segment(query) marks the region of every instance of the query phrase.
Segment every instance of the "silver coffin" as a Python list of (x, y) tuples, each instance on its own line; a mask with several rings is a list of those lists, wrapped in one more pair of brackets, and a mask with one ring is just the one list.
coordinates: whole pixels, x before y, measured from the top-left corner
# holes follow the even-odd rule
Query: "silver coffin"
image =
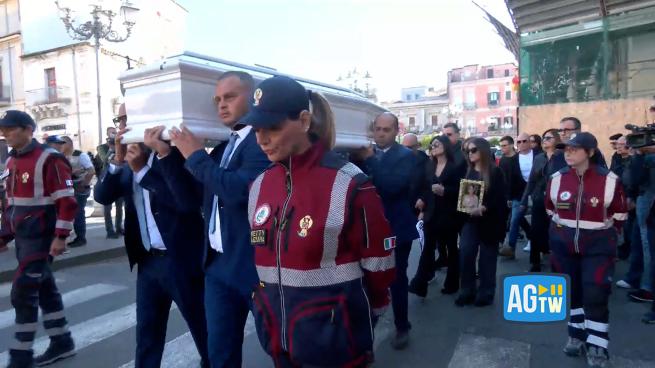
[[(124, 137), (125, 143), (143, 142), (144, 129), (164, 124), (168, 128), (179, 127), (182, 123), (196, 135), (205, 139), (218, 140), (228, 140), (229, 132), (219, 120), (213, 98), (217, 79), (224, 71), (235, 70), (248, 72), (254, 77), (257, 83), (275, 75), (284, 75), (266, 68), (254, 67), (188, 52), (181, 55), (169, 58), (157, 63), (124, 72), (119, 78), (125, 91), (125, 102), (128, 118), (128, 127), (132, 128)], [(308, 89), (320, 93), (327, 98), (335, 115), (336, 123), (336, 147), (342, 149), (358, 148), (370, 144), (368, 129), (372, 120), (385, 109), (371, 102), (355, 92), (348, 89), (287, 75), (297, 80)], [(163, 139), (169, 138), (166, 130)]]

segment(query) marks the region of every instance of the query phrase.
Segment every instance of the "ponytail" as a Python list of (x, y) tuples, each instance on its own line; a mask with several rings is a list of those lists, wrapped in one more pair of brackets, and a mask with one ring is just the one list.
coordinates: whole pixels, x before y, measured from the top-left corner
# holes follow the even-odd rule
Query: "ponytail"
[(326, 150), (330, 150), (335, 146), (336, 132), (334, 115), (327, 100), (319, 93), (308, 91), (309, 98), (311, 105), (311, 114), (312, 116), (310, 128), (308, 133), (323, 144)]

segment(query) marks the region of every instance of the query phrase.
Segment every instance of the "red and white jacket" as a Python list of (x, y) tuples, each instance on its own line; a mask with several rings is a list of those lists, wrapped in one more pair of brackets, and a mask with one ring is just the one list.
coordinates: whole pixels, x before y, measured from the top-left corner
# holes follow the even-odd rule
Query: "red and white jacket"
[(605, 169), (592, 164), (580, 178), (575, 170), (567, 167), (552, 175), (548, 183), (546, 193), (546, 209), (553, 222), (558, 225), (578, 229), (595, 230), (608, 229), (614, 226), (617, 227), (627, 219), (627, 210), (625, 197), (622, 185), (617, 175)]
[(15, 237), (19, 260), (29, 255), (47, 253), (52, 239), (56, 236), (67, 237), (73, 228), (73, 222), (77, 209), (77, 205), (74, 195), (71, 177), (71, 168), (65, 157), (56, 151), (33, 140), (28, 146), (19, 152), (12, 151), (6, 165), (6, 169), (2, 176), (6, 184), (7, 205), (3, 214), (1, 236), (5, 241), (9, 241)]
[[(273, 357), (286, 350), (297, 363), (316, 364), (315, 359), (337, 366), (344, 366), (361, 358), (361, 353), (371, 351), (372, 337), (371, 315), (380, 315), (389, 303), (388, 289), (395, 277), (395, 264), (393, 252), (395, 240), (376, 189), (356, 166), (325, 150), (318, 143), (302, 155), (294, 156), (285, 164), (274, 164), (256, 179), (251, 186), (249, 201), (249, 219), (251, 227), (251, 243), (255, 248), (255, 263), (261, 283), (254, 295), (255, 319), (263, 346)], [(349, 342), (347, 347), (328, 338), (341, 335)], [(327, 330), (335, 329), (333, 334), (317, 334), (316, 328)]]

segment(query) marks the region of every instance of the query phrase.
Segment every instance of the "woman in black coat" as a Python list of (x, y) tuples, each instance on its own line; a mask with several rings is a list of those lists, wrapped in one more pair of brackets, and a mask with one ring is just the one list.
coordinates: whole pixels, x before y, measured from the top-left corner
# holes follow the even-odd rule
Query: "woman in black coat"
[(424, 223), (425, 243), (421, 255), (417, 272), (415, 276), (410, 283), (409, 291), (424, 298), (427, 294), (428, 282), (435, 276), (435, 249), (438, 245), (440, 259), (447, 265), (448, 269), (442, 293), (447, 294), (455, 293), (459, 288), (459, 262), (457, 241), (459, 225), (457, 210), (458, 193), (460, 180), (464, 177), (467, 168), (463, 163), (457, 164), (454, 157), (454, 148), (447, 136), (438, 136), (433, 138), (430, 144), (430, 160), (426, 162), (424, 180), (420, 198)]
[[(507, 210), (504, 177), (500, 169), (494, 165), (489, 143), (484, 138), (474, 138), (467, 143), (466, 150), (468, 169), (465, 179), (484, 182), (484, 191), (481, 204), (470, 211), (465, 217), (460, 237), (460, 255), (461, 289), (460, 294), (455, 302), (459, 306), (471, 304), (482, 307), (493, 304), (496, 285), (496, 271), (498, 248), (505, 236), (505, 218)], [(478, 261), (479, 288), (476, 284), (476, 257)]]

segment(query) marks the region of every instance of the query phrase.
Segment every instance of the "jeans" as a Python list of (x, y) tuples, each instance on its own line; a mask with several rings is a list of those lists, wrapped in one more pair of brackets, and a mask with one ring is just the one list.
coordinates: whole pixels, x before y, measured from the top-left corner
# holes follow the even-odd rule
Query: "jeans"
[(525, 233), (527, 238), (530, 239), (530, 226), (524, 216), (524, 211), (520, 210), (521, 202), (520, 200), (512, 200), (511, 216), (509, 233), (508, 238), (508, 245), (515, 250), (519, 232), (519, 226), (523, 229)]
[(396, 266), (396, 278), (391, 287), (391, 293), (395, 327), (398, 332), (405, 332), (412, 328), (408, 318), (408, 280), (407, 273), (408, 261), (412, 245), (412, 241), (408, 242), (398, 242), (396, 247), (394, 250)]
[[(467, 222), (463, 227), (460, 238), (460, 262), (461, 284), (461, 294), (466, 296), (475, 295), (477, 289), (477, 298), (481, 300), (493, 300), (495, 292), (496, 282), (496, 275), (498, 248), (498, 243), (486, 242), (481, 239), (481, 231), (478, 224), (473, 222)], [(476, 269), (476, 258), (478, 255), (479, 250), (478, 267), (479, 279), (480, 283), (479, 290), (476, 286), (476, 281), (475, 277)]]
[(643, 250), (640, 233), (638, 226), (633, 226), (631, 230), (631, 234), (624, 234), (625, 237), (629, 236), (630, 238), (631, 249), (629, 259), (629, 267), (624, 280), (634, 288), (640, 288), (644, 271), (644, 267)]
[(641, 280), (641, 288), (652, 292), (652, 286), (649, 273), (650, 267), (651, 269), (652, 260), (649, 243), (649, 232), (648, 219), (653, 202), (655, 199), (655, 195), (649, 192), (645, 192), (637, 197), (636, 206), (637, 224), (641, 241), (642, 248), (643, 266), (644, 271)]
[(113, 221), (111, 213), (112, 205), (108, 205), (104, 206), (103, 210), (106, 230), (107, 234), (112, 234), (116, 232), (121, 232), (122, 228), (123, 216), (123, 206), (124, 202), (123, 198), (118, 198), (114, 203), (116, 207), (116, 224), (114, 229)]
[(85, 209), (87, 201), (89, 194), (75, 194), (75, 198), (77, 202), (78, 206), (77, 212), (74, 221), (74, 230), (76, 234), (76, 239), (85, 240), (86, 238), (86, 222)]

